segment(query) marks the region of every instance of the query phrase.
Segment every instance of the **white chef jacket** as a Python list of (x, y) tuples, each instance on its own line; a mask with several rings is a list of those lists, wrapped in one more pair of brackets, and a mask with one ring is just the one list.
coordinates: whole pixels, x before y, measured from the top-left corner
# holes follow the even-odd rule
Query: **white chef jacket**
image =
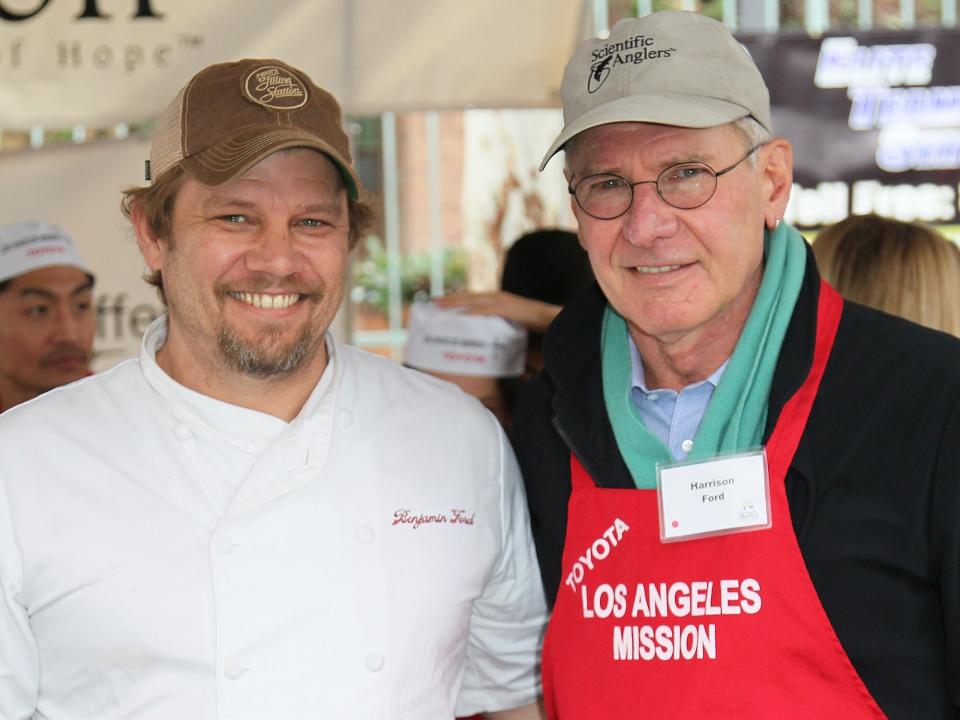
[[(0, 719), (155, 720), (346, 718), (439, 719), (530, 704), (538, 696), (538, 657), (546, 613), (516, 461), (495, 419), (473, 399), (432, 378), (327, 338), (331, 362), (300, 414), (290, 423), (194, 393), (166, 376), (154, 360), (166, 330), (162, 318), (146, 334), (139, 358), (16, 407), (0, 418)], [(269, 436), (258, 444), (251, 427)], [(237, 467), (250, 470), (231, 481)]]

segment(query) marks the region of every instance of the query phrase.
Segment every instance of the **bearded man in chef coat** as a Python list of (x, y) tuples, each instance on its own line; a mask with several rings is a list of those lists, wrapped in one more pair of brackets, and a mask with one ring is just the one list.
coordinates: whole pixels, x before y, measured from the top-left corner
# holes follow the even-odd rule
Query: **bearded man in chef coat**
[(7, 720), (283, 718), (444, 718), (482, 712), (498, 718), (538, 718), (538, 654), (546, 614), (516, 461), (493, 415), (452, 386), (334, 341), (327, 330), (342, 300), (348, 260), (368, 216), (335, 99), (297, 69), (274, 59), (248, 59), (206, 67), (189, 81), (156, 122), (146, 187), (128, 190), (123, 204), (167, 313), (146, 332), (139, 357), (5, 415), (0, 423), (0, 716)]
[(846, 301), (820, 279), (810, 247), (783, 219), (792, 185), (792, 146), (773, 134), (768, 89), (750, 56), (721, 23), (694, 13), (668, 11), (618, 22), (608, 36), (584, 42), (567, 65), (562, 85), (565, 125), (543, 160), (563, 149), (572, 208), (598, 284), (565, 306), (545, 336), (545, 370), (521, 397), (514, 429), (544, 581), (553, 610), (543, 652), (544, 695), (552, 718), (789, 719), (960, 719), (960, 341)]

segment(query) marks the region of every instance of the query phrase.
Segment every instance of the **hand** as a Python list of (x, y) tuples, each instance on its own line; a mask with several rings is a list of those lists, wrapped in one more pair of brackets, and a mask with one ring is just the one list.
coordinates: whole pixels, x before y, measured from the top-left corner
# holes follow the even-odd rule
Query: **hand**
[(432, 298), (439, 307), (448, 308), (463, 308), (467, 315), (497, 315), (521, 325), (534, 332), (543, 333), (562, 308), (559, 306), (527, 298), (504, 291), (486, 292), (478, 293), (463, 291)]
[(486, 720), (545, 720), (546, 714), (541, 701), (533, 704), (510, 710), (495, 712), (490, 712), (485, 714)]

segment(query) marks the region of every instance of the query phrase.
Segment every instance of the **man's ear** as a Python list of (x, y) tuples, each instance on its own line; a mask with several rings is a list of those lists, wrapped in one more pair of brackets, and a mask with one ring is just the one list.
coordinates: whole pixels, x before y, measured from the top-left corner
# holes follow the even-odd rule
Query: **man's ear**
[(152, 270), (162, 270), (164, 254), (161, 245), (161, 240), (153, 232), (139, 203), (134, 203), (130, 213), (130, 219), (143, 257), (148, 267)]
[(783, 217), (786, 209), (793, 183), (793, 153), (791, 144), (783, 138), (775, 138), (760, 149), (760, 159), (763, 176), (765, 209), (764, 218), (766, 227), (773, 230)]

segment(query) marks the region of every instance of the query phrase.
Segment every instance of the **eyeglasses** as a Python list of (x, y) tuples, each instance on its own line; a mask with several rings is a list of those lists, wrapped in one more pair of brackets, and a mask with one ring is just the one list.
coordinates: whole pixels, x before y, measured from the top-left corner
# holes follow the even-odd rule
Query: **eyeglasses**
[(740, 160), (721, 170), (715, 171), (707, 164), (700, 162), (689, 162), (673, 165), (662, 171), (656, 180), (650, 180), (633, 182), (616, 174), (606, 173), (588, 175), (580, 179), (575, 186), (568, 186), (568, 192), (574, 196), (579, 207), (590, 216), (599, 219), (614, 219), (626, 213), (632, 205), (635, 186), (653, 182), (660, 198), (670, 206), (680, 209), (693, 209), (703, 205), (711, 199), (717, 188), (717, 178), (733, 170), (763, 145), (759, 144), (752, 147)]

